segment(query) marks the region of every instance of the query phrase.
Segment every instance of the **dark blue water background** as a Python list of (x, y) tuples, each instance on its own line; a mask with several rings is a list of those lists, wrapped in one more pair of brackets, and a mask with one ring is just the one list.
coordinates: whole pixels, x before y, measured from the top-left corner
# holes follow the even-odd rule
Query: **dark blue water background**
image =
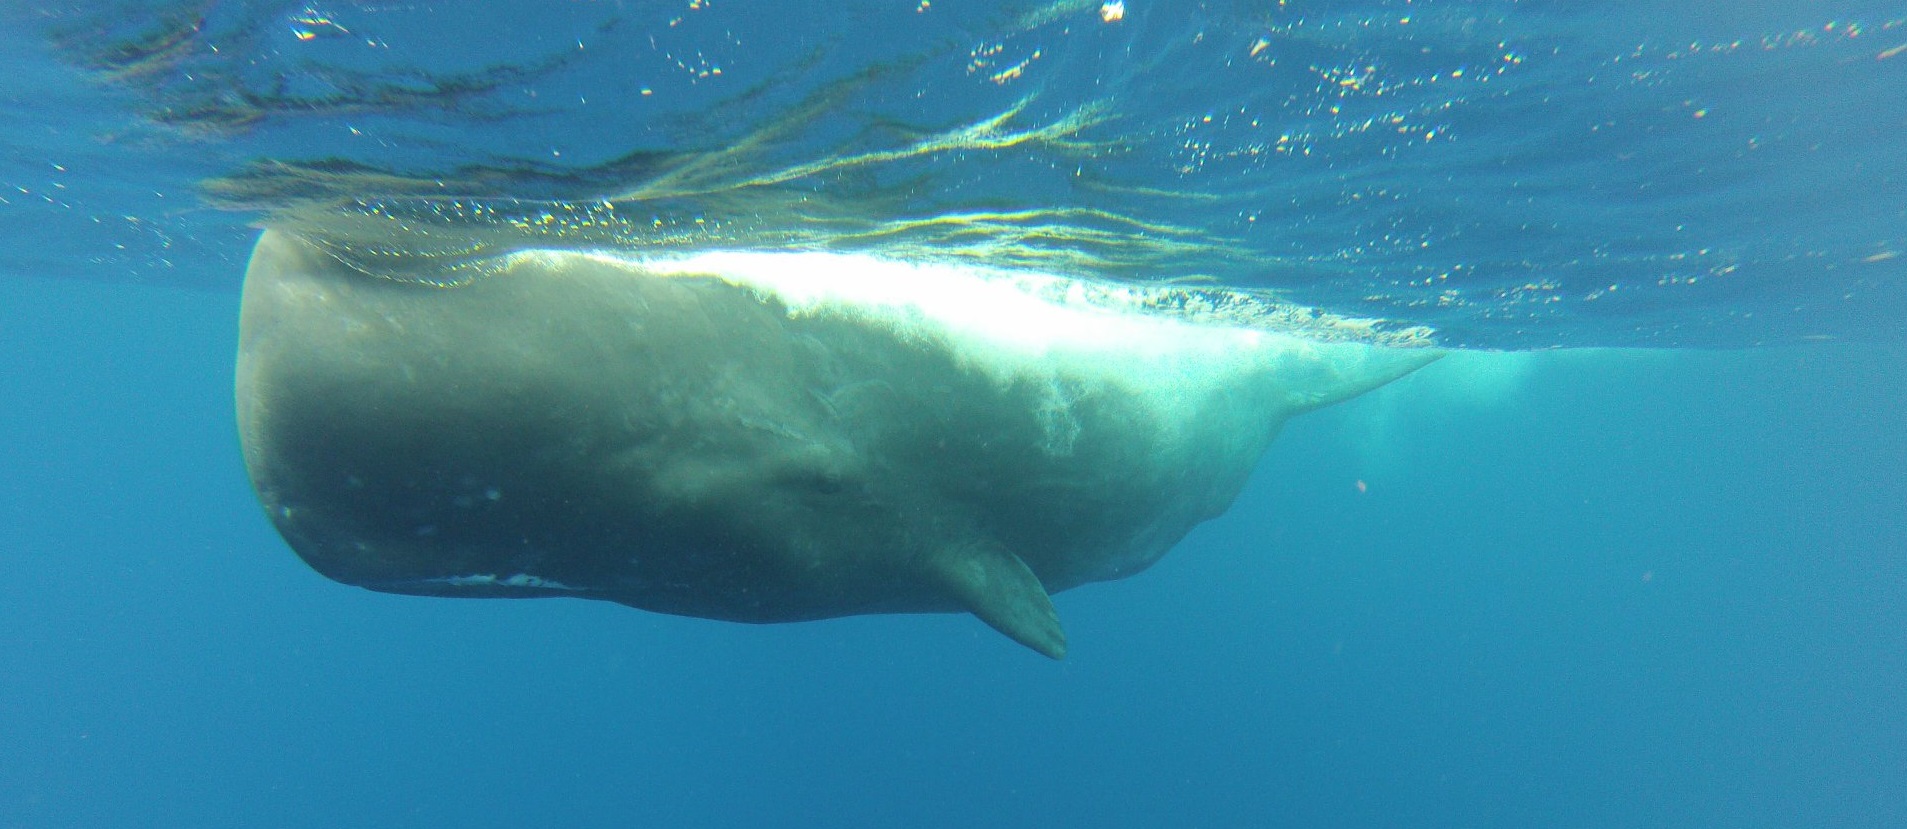
[(0, 675), (0, 822), (14, 826), (1047, 825), (1889, 826), (1906, 816), (1907, 504), (1907, 377), (1899, 352), (1843, 347), (1720, 353), (1565, 353), (1523, 357), (1514, 379), (1454, 359), (1358, 401), (1293, 421), (1232, 513), (1200, 529), (1152, 572), (1058, 597), (1075, 644), (1066, 662), (1048, 663), (964, 616), (879, 617), (762, 628), (682, 619), (582, 601), (466, 602), (379, 595), (323, 581), (285, 550), (253, 503), (228, 419), (233, 298), (167, 290), (12, 281), (4, 286), (0, 523), (8, 528), (0, 605), (9, 668)]
[[(1543, 4), (1312, 4), (1288, 42), (1416, 79), (1448, 68), (1375, 29), (1326, 25), (1410, 11), (1455, 27), (1433, 44), (1501, 54), (1496, 33), (1557, 46), (1555, 62), (1530, 49), (1518, 95), (1555, 99), (1573, 119), (1509, 120), (1516, 94), (1410, 126), (1458, 129), (1463, 153), (1412, 166), (1346, 132), (1287, 87), (1218, 86), (1217, 97), (1311, 126), (1328, 164), (1190, 169), (1171, 181), (1227, 201), (1213, 213), (1177, 213), (1307, 276), (1288, 281), (1208, 262), (1234, 288), (1278, 287), (1348, 314), (1377, 311), (1493, 345), (1660, 344), (1722, 348), (1463, 353), (1359, 400), (1293, 420), (1235, 506), (1145, 574), (1057, 596), (1073, 645), (1065, 662), (1046, 662), (964, 616), (875, 617), (763, 627), (681, 619), (585, 601), (449, 601), (374, 594), (324, 581), (287, 550), (258, 511), (239, 459), (229, 400), (240, 260), (258, 212), (206, 210), (190, 184), (253, 158), (351, 157), (419, 169), (526, 158), (506, 138), (550, 135), (505, 125), (487, 133), (414, 99), (378, 113), (316, 111), (213, 137), (155, 125), (154, 104), (197, 98), (142, 75), (101, 80), (41, 37), (2, 36), (9, 75), (0, 300), (0, 826), (1896, 826), (1907, 820), (1907, 400), (1902, 270), (1901, 122), (1905, 31), (1889, 4), (1734, 4), (1719, 25), (1710, 8), (1612, 4), (1607, 18)], [(533, 64), (570, 22), (622, 6), (572, 3), (561, 15), (435, 16), (450, 64), (484, 66), (460, 32), (519, 32), (495, 51)], [(1663, 80), (1599, 98), (1568, 85), (1623, 51), (1562, 48), (1632, 41)], [(460, 139), (350, 156), (327, 130), (363, 116), (411, 137), (435, 129)], [(1121, 78), (1203, 112), (1202, 81), (1138, 60)], [(268, 4), (200, 4), (214, 34), (305, 13)], [(1699, 124), (1775, 138), (1776, 160), (1727, 153), (1684, 129)], [(1178, 210), (1146, 199), (1036, 190), (1052, 182), (1022, 175), (983, 187), (1095, 199), (1149, 218)], [(1672, 65), (1670, 52), (1741, 36), (1756, 60)], [(1605, 147), (1556, 137), (1616, 110), (1637, 130)], [(1178, 17), (1125, 39), (1179, 58), (1194, 32)], [(1537, 239), (1505, 225), (1511, 195), (1541, 180)], [(1701, 148), (1741, 163), (1712, 187), (1678, 160)], [(1157, 138), (1179, 112), (1137, 107), (1119, 135)], [(1184, 144), (1143, 142), (1101, 166), (1128, 170), (1153, 151), (1185, 167)], [(1458, 301), (1401, 283), (1457, 262)], [(1075, 40), (1042, 30), (1005, 46), (1066, 58)], [(1509, 262), (1556, 277), (1536, 314)], [(941, 123), (998, 110), (1000, 99), (962, 92)], [(1282, 234), (1220, 227), (1248, 201)], [(1396, 212), (1371, 212), (1347, 192), (1410, 193)], [(1064, 112), (1080, 90), (1050, 81), (1036, 97)], [(860, 139), (809, 135), (776, 150), (788, 155)], [(582, 151), (587, 170), (653, 136)], [(819, 88), (853, 67), (826, 62), (800, 82)], [(611, 82), (594, 63), (547, 83)], [(992, 41), (978, 12), (945, 30)], [(742, 119), (751, 127), (792, 104), (772, 97)], [(596, 112), (560, 107), (532, 117), (583, 123)], [(1671, 265), (1704, 248), (1727, 256), (1686, 271)], [(1803, 31), (1815, 42), (1763, 51), (1758, 43)], [(1636, 187), (1674, 181), (1681, 197), (1655, 200)], [(1713, 102), (1763, 102), (1745, 121)], [(1610, 302), (1608, 276), (1643, 299)], [(870, 54), (906, 53), (905, 45), (869, 38)], [(1466, 11), (1493, 32), (1462, 37)], [(1025, 157), (965, 159), (1021, 170)], [(960, 179), (929, 158), (928, 182)], [(1468, 159), (1458, 182), (1437, 164)]]

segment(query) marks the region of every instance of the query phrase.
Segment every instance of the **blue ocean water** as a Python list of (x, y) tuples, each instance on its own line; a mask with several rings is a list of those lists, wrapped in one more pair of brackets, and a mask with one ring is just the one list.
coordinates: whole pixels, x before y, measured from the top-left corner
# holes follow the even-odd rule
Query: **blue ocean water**
[[(1187, 3), (1061, 4), (723, 4), (15, 4), (5, 10), (0, 292), (0, 826), (988, 825), (1893, 826), (1907, 814), (1907, 268), (1906, 10), (1889, 4)], [(595, 602), (474, 602), (387, 596), (326, 582), (288, 551), (255, 505), (231, 423), (238, 283), (254, 222), (292, 222), (361, 248), (389, 236), (388, 218), (466, 244), (830, 247), (965, 257), (1313, 307), (1469, 349), (1370, 395), (1292, 421), (1235, 505), (1142, 575), (1056, 596), (1073, 641), (1067, 660), (1048, 663), (964, 616), (882, 616), (765, 627), (676, 618)]]

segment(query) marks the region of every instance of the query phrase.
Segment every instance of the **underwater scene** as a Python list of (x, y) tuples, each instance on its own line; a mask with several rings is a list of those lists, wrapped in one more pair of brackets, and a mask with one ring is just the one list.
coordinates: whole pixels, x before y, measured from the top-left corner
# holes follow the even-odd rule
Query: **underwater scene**
[(1907, 5), (1880, 2), (1624, 3), (1271, 0), (375, 2), (21, 0), (0, 12), (0, 827), (205, 826), (1900, 826), (1907, 816)]

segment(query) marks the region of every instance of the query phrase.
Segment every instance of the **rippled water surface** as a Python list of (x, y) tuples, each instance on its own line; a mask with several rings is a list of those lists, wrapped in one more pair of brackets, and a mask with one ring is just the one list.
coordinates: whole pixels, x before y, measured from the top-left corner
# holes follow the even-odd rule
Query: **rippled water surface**
[(1573, 345), (1739, 346), (1819, 339), (1900, 342), (1907, 291), (1907, 156), (1897, 149), (1907, 115), (1907, 13), (1895, 4), (1439, 2), (1061, 3), (76, 3), (11, 9), (10, 63), (5, 130), (18, 141), (1, 172), (0, 230), (61, 228), (58, 246), (6, 251), (0, 265), (24, 273), (213, 286), (234, 284), (253, 222), (300, 225), (362, 255), (468, 256), (525, 246), (862, 249), (905, 258), (963, 258), (1106, 279), (1218, 290), (1434, 332), (1443, 344), (1509, 348)]

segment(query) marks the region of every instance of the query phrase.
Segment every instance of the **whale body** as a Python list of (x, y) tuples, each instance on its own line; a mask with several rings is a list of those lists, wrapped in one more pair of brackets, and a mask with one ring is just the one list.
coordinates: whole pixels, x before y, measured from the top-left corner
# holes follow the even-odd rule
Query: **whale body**
[(1368, 391), (1436, 358), (1434, 351), (1320, 341), (1105, 308), (968, 269), (836, 254), (716, 253), (642, 259), (592, 252), (528, 251), (495, 258), (475, 278), (448, 285), (380, 278), (353, 269), (291, 232), (267, 230), (256, 245), (244, 284), (235, 396), (245, 461), (262, 506), (291, 548), (320, 573), (340, 582), (393, 593), (462, 597), (582, 597), (668, 613), (751, 622), (779, 622), (873, 613), (965, 611), (1040, 653), (1059, 659), (1067, 642), (1048, 594), (1142, 571), (1199, 523), (1224, 512), (1287, 417)]

